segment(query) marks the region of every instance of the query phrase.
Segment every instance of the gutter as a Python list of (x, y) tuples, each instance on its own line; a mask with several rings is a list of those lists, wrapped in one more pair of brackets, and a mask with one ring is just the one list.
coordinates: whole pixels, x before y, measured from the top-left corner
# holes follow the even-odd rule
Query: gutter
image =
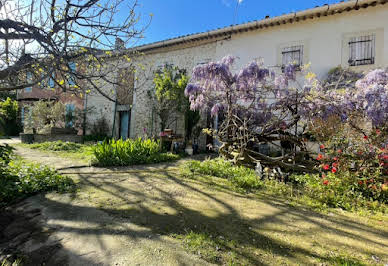
[(318, 7), (297, 12), (287, 14), (271, 18), (266, 18), (264, 19), (237, 25), (233, 25), (223, 28), (206, 32), (189, 35), (161, 41), (128, 49), (127, 51), (139, 51), (139, 52), (190, 42), (199, 41), (207, 39), (215, 38), (227, 35), (231, 35), (237, 33), (266, 28), (291, 23), (297, 22), (301, 20), (312, 19), (316, 17), (327, 16), (358, 9), (362, 8), (366, 8), (370, 6), (375, 6), (379, 4), (383, 5), (387, 3), (388, 0), (352, 0), (329, 5), (328, 4)]

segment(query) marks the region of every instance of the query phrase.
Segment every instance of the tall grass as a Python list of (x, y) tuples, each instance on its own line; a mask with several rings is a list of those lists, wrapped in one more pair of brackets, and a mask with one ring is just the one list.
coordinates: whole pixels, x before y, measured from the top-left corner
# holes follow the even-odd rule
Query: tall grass
[(211, 160), (199, 161), (189, 161), (182, 167), (186, 170), (182, 172), (184, 175), (188, 175), (188, 173), (195, 174), (199, 174), (213, 176), (228, 179), (237, 187), (245, 189), (256, 189), (261, 187), (262, 185), (254, 170), (245, 167), (232, 165), (232, 163), (226, 161), (220, 158)]
[(100, 166), (126, 166), (138, 164), (155, 163), (169, 161), (179, 159), (178, 155), (167, 153), (161, 153), (159, 141), (138, 138), (134, 140), (130, 139), (126, 140), (118, 139), (120, 140), (106, 140), (98, 144), (92, 149), (96, 160), (93, 164)]

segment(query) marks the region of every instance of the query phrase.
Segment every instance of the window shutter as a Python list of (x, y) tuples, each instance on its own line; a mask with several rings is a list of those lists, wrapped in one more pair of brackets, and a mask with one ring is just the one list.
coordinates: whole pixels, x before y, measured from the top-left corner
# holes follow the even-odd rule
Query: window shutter
[(284, 70), (285, 66), (289, 65), (290, 64), (295, 64), (299, 67), (301, 67), (303, 64), (303, 45), (299, 45), (295, 46), (292, 46), (283, 48), (282, 51), (282, 70)]
[[(33, 76), (31, 72), (27, 72), (26, 75), (26, 79), (27, 83), (31, 83), (33, 78)], [(25, 90), (25, 92), (30, 92), (32, 91), (32, 87), (27, 87), (23, 90)]]
[(351, 38), (349, 42), (349, 58), (348, 62), (350, 66), (366, 65), (373, 64), (374, 64), (375, 60), (375, 35), (370, 35), (366, 36), (360, 36)]

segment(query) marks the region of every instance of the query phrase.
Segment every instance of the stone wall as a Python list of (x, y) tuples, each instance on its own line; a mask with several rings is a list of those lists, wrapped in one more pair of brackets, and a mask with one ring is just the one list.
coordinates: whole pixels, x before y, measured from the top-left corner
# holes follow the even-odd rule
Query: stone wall
[(83, 137), (79, 135), (71, 134), (53, 134), (49, 135), (37, 134), (20, 134), (21, 142), (24, 143), (38, 143), (47, 142), (58, 141), (69, 142), (82, 143), (83, 141)]
[[(171, 64), (182, 69), (186, 69), (189, 76), (191, 76), (192, 69), (199, 64), (206, 63), (214, 59), (216, 51), (216, 42), (212, 42), (192, 47), (178, 47), (181, 49), (158, 51), (140, 56), (135, 59), (135, 63), (138, 67), (136, 73), (135, 92), (133, 102), (130, 137), (136, 137), (143, 136), (145, 132), (149, 135), (154, 136), (160, 134), (160, 122), (153, 108), (148, 92), (153, 90), (153, 79), (155, 71), (167, 64)], [(184, 135), (184, 116), (181, 114), (176, 114), (177, 120), (171, 122), (169, 127), (174, 130), (175, 133)], [(202, 123), (206, 124), (206, 120), (202, 119)], [(205, 146), (202, 142), (202, 149)], [(201, 140), (204, 140), (204, 136), (202, 136)]]

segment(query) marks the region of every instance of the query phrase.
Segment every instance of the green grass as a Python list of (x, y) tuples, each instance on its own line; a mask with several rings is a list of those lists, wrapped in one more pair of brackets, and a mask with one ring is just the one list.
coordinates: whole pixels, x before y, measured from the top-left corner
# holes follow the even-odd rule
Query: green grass
[[(211, 160), (199, 161), (190, 161), (181, 166), (181, 175), (188, 178), (197, 179), (216, 187), (229, 189), (241, 192), (254, 192), (258, 197), (267, 196), (283, 197), (288, 200), (291, 205), (300, 205), (307, 206), (315, 210), (324, 211), (330, 208), (339, 208), (350, 211), (354, 211), (362, 213), (386, 213), (388, 209), (386, 204), (370, 198), (363, 197), (362, 193), (356, 191), (350, 186), (346, 189), (346, 183), (339, 185), (333, 182), (328, 185), (323, 185), (320, 177), (317, 175), (290, 176), (293, 182), (284, 183), (274, 179), (261, 179), (255, 174), (254, 170), (243, 167), (234, 166), (230, 163), (220, 158)], [(220, 182), (220, 178), (226, 180)]]
[(217, 264), (230, 265), (234, 265), (238, 263), (240, 265), (249, 264), (249, 262), (244, 259), (244, 257), (237, 253), (235, 250), (238, 246), (237, 242), (233, 240), (229, 240), (222, 236), (212, 235), (204, 232), (198, 233), (191, 231), (188, 234), (174, 235), (171, 236), (174, 237), (182, 241), (184, 246), (186, 250), (197, 255), (207, 261), (213, 263)]
[(245, 167), (234, 166), (230, 163), (220, 158), (211, 160), (199, 161), (190, 161), (186, 163), (183, 167), (182, 174), (188, 176), (195, 176), (196, 174), (212, 176), (223, 178), (229, 180), (231, 184), (234, 188), (239, 189), (246, 190), (259, 189), (262, 185), (259, 179), (253, 170)]
[(56, 141), (54, 142), (49, 142), (29, 144), (16, 144), (25, 148), (34, 149), (52, 153), (57, 156), (78, 160), (84, 161), (84, 162), (89, 163), (94, 159), (93, 150), (93, 145), (87, 145), (69, 142)]

